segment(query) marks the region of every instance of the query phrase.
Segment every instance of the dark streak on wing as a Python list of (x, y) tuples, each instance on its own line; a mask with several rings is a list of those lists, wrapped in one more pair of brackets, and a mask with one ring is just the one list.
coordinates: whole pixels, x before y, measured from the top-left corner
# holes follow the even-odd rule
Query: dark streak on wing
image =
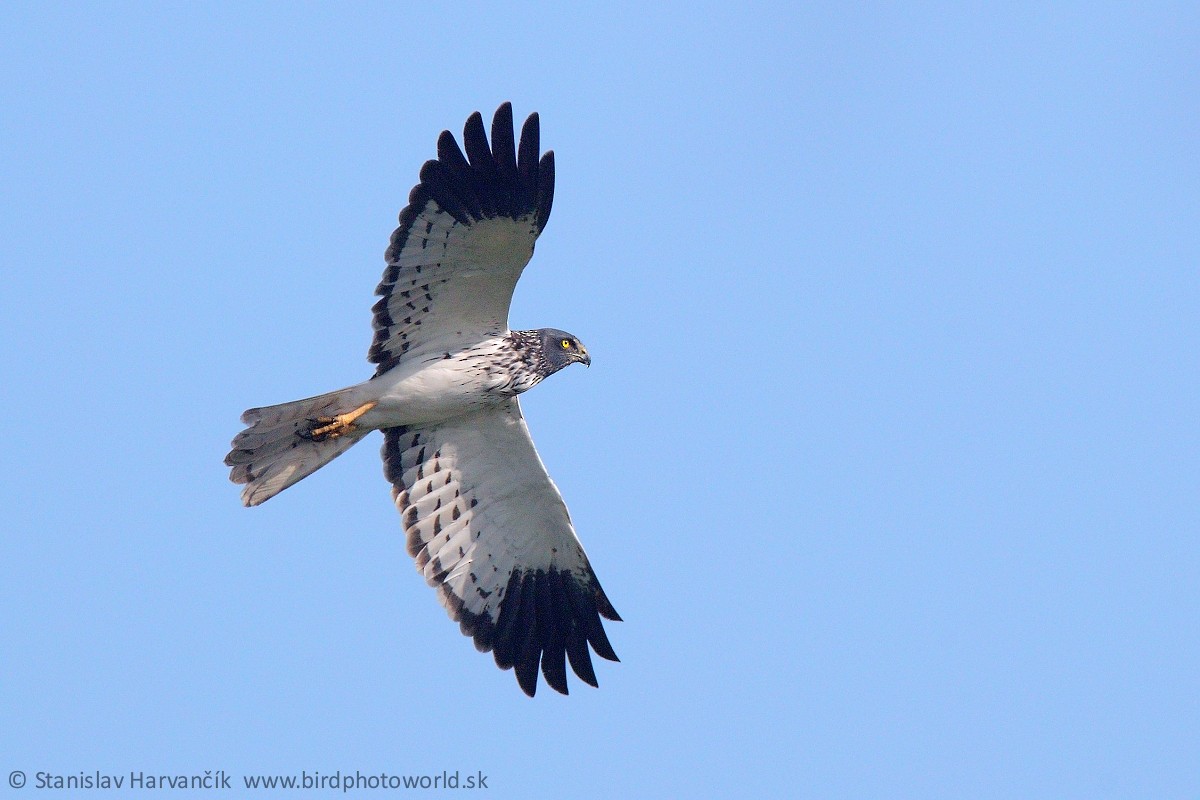
[[(512, 106), (506, 102), (497, 109), (491, 126), (492, 140), (490, 148), (480, 113), (475, 111), (467, 120), (463, 135), (466, 157), (450, 131), (443, 131), (437, 142), (438, 159), (425, 162), (420, 171), (420, 182), (410, 191), (408, 204), (401, 212), (386, 254), (387, 267), (375, 293), (383, 298), (372, 307), (375, 334), (367, 359), (377, 365), (376, 376), (394, 367), (411, 345), (412, 325), (420, 325), (420, 314), (428, 314), (437, 292), (437, 280), (415, 292), (414, 279), (419, 278), (423, 267), (398, 263), (412, 241), (421, 236), (419, 248), (425, 249), (433, 220), (444, 212), (466, 230), (456, 235), (467, 236), (473, 223), (498, 217), (530, 221), (536, 238), (546, 226), (552, 205), (554, 186), (554, 156), (550, 151), (538, 158), (540, 131), (538, 114), (531, 114), (523, 125), (519, 144), (514, 144)], [(402, 289), (412, 289), (414, 296), (409, 315), (394, 313), (407, 304), (394, 302), (393, 293)], [(402, 327), (396, 323), (406, 316), (411, 320)]]
[[(474, 614), (444, 581), (453, 564), (435, 563), (435, 584), (451, 618), (459, 622), (462, 633), (472, 638), (479, 652), (493, 652), (497, 666), (505, 670), (513, 668), (522, 691), (532, 697), (536, 693), (538, 667), (549, 686), (562, 694), (568, 694), (566, 666), (568, 660), (575, 674), (588, 685), (598, 686), (588, 647), (605, 660), (618, 661), (600, 620), (621, 621), (585, 559), (584, 574), (574, 570), (516, 567), (506, 576), (499, 576), (502, 586), (493, 589), (501, 599), (495, 611)], [(422, 486), (404, 484), (405, 471), (418, 467), (421, 483), (429, 477), (419, 468), (417, 457), (425, 458), (426, 443), (420, 428), (386, 428), (382, 452), (385, 476), (391, 482), (408, 534), (407, 548), (421, 569), (431, 559), (420, 533), (417, 504)], [(436, 482), (437, 487), (450, 485), (450, 476), (444, 484)]]

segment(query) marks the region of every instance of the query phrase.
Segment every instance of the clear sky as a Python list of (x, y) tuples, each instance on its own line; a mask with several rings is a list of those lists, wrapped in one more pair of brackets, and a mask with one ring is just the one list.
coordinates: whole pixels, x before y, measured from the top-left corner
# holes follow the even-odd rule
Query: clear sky
[[(0, 796), (29, 796), (38, 773), (257, 774), (486, 774), (491, 797), (1193, 798), (1200, 794), (1200, 121), (1200, 14), (1193, 3), (618, 5), (566, 11), (567, 4), (253, 5), (4, 6), (0, 13), (0, 393), (4, 410), (0, 600)], [(608, 626), (622, 664), (596, 661), (601, 687), (527, 697), (452, 625), (412, 565), (378, 460), (378, 435), (261, 508), (243, 509), (222, 461), (243, 408), (304, 397), (366, 379), (371, 297), (394, 220), (440, 132), (505, 101), (542, 117), (542, 145), (557, 152), (554, 213), (514, 299), (513, 327), (563, 327), (588, 344), (594, 366), (566, 370), (525, 396), (525, 414), (606, 591), (626, 621)], [(8, 788), (11, 770), (27, 773), (25, 789)]]

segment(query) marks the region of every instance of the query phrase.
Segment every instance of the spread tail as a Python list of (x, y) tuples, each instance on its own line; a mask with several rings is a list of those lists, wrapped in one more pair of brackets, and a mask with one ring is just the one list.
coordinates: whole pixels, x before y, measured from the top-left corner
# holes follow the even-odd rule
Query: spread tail
[(245, 484), (240, 497), (246, 506), (258, 505), (311, 474), (347, 450), (365, 436), (370, 430), (347, 429), (336, 433), (326, 433), (337, 415), (354, 411), (357, 386), (289, 403), (246, 410), (241, 419), (248, 427), (235, 437), (225, 463), (232, 468), (230, 478), (234, 483)]

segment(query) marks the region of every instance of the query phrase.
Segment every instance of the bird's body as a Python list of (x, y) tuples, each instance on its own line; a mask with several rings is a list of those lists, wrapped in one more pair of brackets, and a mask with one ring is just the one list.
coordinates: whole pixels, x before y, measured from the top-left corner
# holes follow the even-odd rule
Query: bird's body
[(378, 397), (378, 404), (358, 420), (358, 425), (372, 429), (434, 423), (500, 404), (537, 384), (545, 377), (533, 369), (515, 348), (511, 334), (489, 338), (459, 351), (425, 355), (403, 363), (363, 385), (362, 401)]
[(376, 429), (384, 431), (383, 464), (408, 537), (409, 552), (450, 613), (481, 650), (491, 650), (501, 668), (515, 667), (521, 689), (533, 696), (539, 668), (550, 686), (566, 694), (566, 658), (580, 678), (596, 686), (588, 649), (616, 661), (599, 618), (619, 619), (596, 579), (559, 494), (536, 453), (516, 397), (571, 363), (590, 364), (590, 356), (576, 337), (555, 328), (510, 332), (506, 321), (514, 287), (548, 218), (553, 194), (553, 153), (538, 158), (538, 120), (534, 114), (525, 122), (518, 147), (513, 141), (511, 107), (504, 103), (494, 117), (490, 147), (478, 113), (469, 118), (464, 132), (465, 158), (449, 131), (438, 139), (438, 159), (426, 163), (393, 235), (374, 313), (375, 338), (367, 357), (377, 365), (375, 376), (362, 383), (317, 397), (245, 411), (246, 429), (236, 437), (226, 461), (247, 505), (258, 505), (314, 472)]

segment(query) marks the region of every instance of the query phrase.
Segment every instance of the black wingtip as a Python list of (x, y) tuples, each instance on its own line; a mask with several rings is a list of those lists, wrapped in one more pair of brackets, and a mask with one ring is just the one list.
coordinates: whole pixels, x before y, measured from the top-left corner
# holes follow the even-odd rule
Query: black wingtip
[(538, 617), (543, 633), (541, 640), (541, 670), (548, 686), (561, 694), (568, 695), (566, 667), (566, 646), (567, 632), (573, 625), (571, 618), (562, 614), (561, 610), (567, 606), (562, 573), (555, 569), (549, 569), (539, 583), (538, 604)]
[(539, 672), (553, 691), (569, 695), (568, 665), (578, 678), (594, 688), (599, 685), (592, 661), (592, 654), (614, 662), (619, 660), (603, 628), (597, 603), (609, 611), (613, 610), (592, 576), (590, 582), (572, 573), (552, 569), (531, 571), (514, 570), (509, 576), (499, 608), (484, 614), (470, 614), (463, 605), (444, 601), (453, 618), (458, 619), (463, 634), (474, 637), (476, 648), (484, 652), (491, 649), (497, 666), (504, 670), (513, 669), (522, 692), (532, 697), (536, 693)]
[(553, 201), (555, 178), (555, 168), (554, 151), (546, 151), (539, 163), (535, 218), (539, 232), (545, 228), (551, 211)]
[(442, 161), (452, 169), (459, 170), (467, 168), (467, 161), (454, 136), (449, 130), (444, 130), (439, 136), (437, 143), (438, 159)]
[(505, 178), (506, 182), (515, 182), (517, 174), (517, 154), (514, 142), (514, 128), (511, 103), (506, 102), (499, 107), (494, 115), (491, 130), (491, 140), (493, 157), (497, 166)]
[(540, 155), (540, 119), (538, 114), (535, 112), (530, 114), (523, 124), (519, 142), (518, 159), (518, 168), (523, 184), (527, 185), (532, 189), (536, 189), (535, 185)]
[(616, 662), (620, 661), (598, 620), (597, 619), (595, 626), (589, 631), (588, 636), (592, 648), (600, 657), (610, 661)]
[(515, 633), (522, 606), (523, 582), (521, 572), (514, 570), (510, 576), (505, 588), (504, 601), (501, 605), (493, 632), (494, 639), (493, 650), (494, 659), (498, 667), (505, 670), (513, 667), (518, 656)]
[(598, 681), (594, 671), (588, 647), (586, 635), (579, 626), (575, 625), (568, 635), (566, 643), (566, 650), (572, 669), (579, 678), (589, 685), (598, 688)]
[[(500, 215), (517, 218), (532, 214), (538, 235), (544, 229), (552, 206), (554, 183), (553, 152), (540, 155), (540, 125), (538, 113), (531, 113), (523, 124), (519, 142), (514, 142), (512, 104), (505, 101), (493, 115), (490, 145), (481, 112), (473, 112), (464, 124), (462, 148), (451, 131), (442, 131), (437, 140), (437, 160), (425, 163), (420, 172), (420, 181), (409, 194), (408, 204), (400, 213), (398, 226), (392, 234), (385, 257), (389, 265), (375, 293), (380, 296), (388, 297), (401, 271), (395, 263), (407, 245), (412, 226), (431, 199), (458, 222), (465, 225)], [(382, 352), (369, 353), (369, 360), (380, 365), (379, 374), (394, 364), (394, 358)]]
[(477, 170), (491, 172), (493, 161), (481, 114), (477, 111), (469, 116), (464, 126), (463, 141), (467, 157), (472, 167)]
[(532, 697), (536, 690), (538, 670), (541, 656), (545, 622), (540, 618), (538, 596), (541, 592), (544, 573), (535, 572), (525, 575), (521, 598), (521, 607), (520, 618), (525, 629), (517, 633), (517, 638), (520, 643), (517, 649), (517, 656), (514, 668), (518, 682), (524, 692)]
[(618, 613), (612, 605), (601, 587), (597, 582), (594, 597), (598, 613), (606, 619), (617, 622), (624, 621)]

